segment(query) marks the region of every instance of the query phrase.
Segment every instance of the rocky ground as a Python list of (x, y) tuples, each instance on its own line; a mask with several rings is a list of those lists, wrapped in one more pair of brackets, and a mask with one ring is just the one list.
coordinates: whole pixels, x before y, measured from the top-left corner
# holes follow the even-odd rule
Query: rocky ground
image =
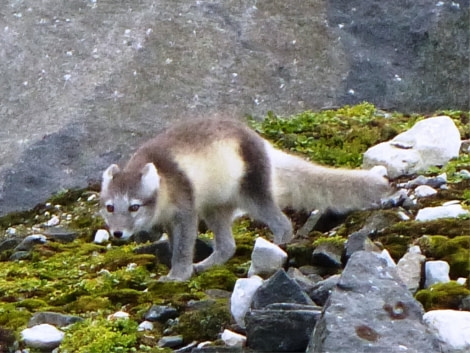
[[(463, 143), (459, 155), (442, 166), (427, 167), (425, 171), (395, 178), (393, 182), (401, 191), (379, 210), (355, 212), (342, 219), (323, 218), (313, 229), (303, 227), (309, 215), (290, 214), (300, 237), (267, 257), (271, 260), (280, 255), (279, 264), (268, 271), (252, 269), (254, 263), (266, 264), (267, 260), (257, 258), (258, 247), (271, 247), (269, 230), (244, 218), (233, 224), (237, 247), (236, 255), (225, 265), (194, 276), (190, 281), (182, 283), (163, 283), (156, 280), (168, 271), (166, 242), (149, 243), (144, 239), (126, 244), (114, 244), (102, 238), (104, 225), (98, 214), (98, 188), (64, 191), (27, 212), (12, 213), (0, 219), (2, 238), (0, 245), (0, 351), (9, 352), (40, 349), (59, 352), (239, 352), (243, 350), (290, 352), (423, 352), (463, 352), (470, 347), (470, 343), (460, 336), (451, 338), (445, 335), (468, 325), (470, 256), (470, 156), (467, 144)], [(370, 147), (385, 141), (397, 141), (399, 135), (424, 117), (379, 111), (369, 104), (318, 112), (306, 112), (284, 120), (270, 115), (263, 123), (253, 123), (254, 129), (283, 148), (306, 155), (317, 162), (353, 168), (361, 165), (363, 153)], [(447, 111), (434, 114), (450, 116), (463, 141), (470, 139), (469, 113)], [(196, 256), (203, 257), (210, 251), (210, 233), (202, 230)], [(456, 328), (441, 329), (443, 318), (450, 314), (450, 323), (459, 323)]]

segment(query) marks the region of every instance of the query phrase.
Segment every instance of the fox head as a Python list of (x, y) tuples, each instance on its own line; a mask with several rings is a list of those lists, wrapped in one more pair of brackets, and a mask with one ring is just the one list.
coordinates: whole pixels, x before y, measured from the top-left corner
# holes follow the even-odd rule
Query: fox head
[(122, 240), (126, 240), (139, 231), (151, 229), (154, 221), (158, 190), (160, 186), (160, 177), (154, 164), (148, 162), (141, 170), (133, 171), (122, 170), (114, 163), (103, 172), (100, 200), (101, 213), (109, 229), (111, 236)]

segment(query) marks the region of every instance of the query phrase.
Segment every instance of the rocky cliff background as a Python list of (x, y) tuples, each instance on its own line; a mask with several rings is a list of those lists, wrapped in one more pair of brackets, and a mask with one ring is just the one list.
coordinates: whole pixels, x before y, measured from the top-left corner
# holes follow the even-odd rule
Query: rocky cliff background
[(52, 0), (2, 0), (0, 8), (0, 215), (15, 210), (28, 209), (60, 190), (85, 186), (98, 180), (103, 167), (126, 157), (135, 146), (174, 120), (200, 115), (221, 114), (241, 118), (247, 115), (262, 117), (269, 111), (284, 115), (306, 110), (370, 101), (380, 108), (405, 112), (428, 112), (440, 109), (469, 109), (469, 0), (441, 1), (429, 0), (407, 1), (305, 1), (292, 3), (276, 0), (201, 1), (151, 0), (132, 1), (86, 0), (74, 1)]

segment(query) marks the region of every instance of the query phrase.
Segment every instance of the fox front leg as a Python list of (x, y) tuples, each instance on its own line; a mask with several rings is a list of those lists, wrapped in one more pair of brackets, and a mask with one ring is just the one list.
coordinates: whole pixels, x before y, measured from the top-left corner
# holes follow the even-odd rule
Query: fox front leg
[(195, 212), (190, 211), (188, 212), (178, 212), (178, 214), (175, 218), (172, 225), (170, 225), (170, 233), (172, 253), (171, 264), (171, 268), (168, 274), (160, 278), (160, 281), (185, 281), (190, 279), (194, 271), (193, 264), (193, 257), (195, 244), (197, 236), (198, 225), (197, 220), (197, 216)]

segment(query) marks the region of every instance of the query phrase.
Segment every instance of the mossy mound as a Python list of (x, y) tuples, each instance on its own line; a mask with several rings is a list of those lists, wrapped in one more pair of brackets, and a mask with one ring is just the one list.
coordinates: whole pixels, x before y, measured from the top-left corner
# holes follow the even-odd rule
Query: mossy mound
[(435, 236), (422, 236), (417, 242), (422, 250), (423, 254), (430, 258), (446, 261), (450, 267), (450, 277), (456, 279), (459, 277), (467, 277), (470, 272), (470, 235), (458, 236), (450, 239), (445, 236), (437, 235)]
[(137, 342), (137, 324), (135, 321), (122, 319), (114, 321), (110, 321), (105, 319), (92, 320), (88, 319), (82, 322), (74, 324), (67, 332), (61, 346), (61, 352), (68, 353), (91, 353), (114, 352), (128, 352), (130, 348), (135, 346)]
[(452, 282), (435, 284), (429, 288), (421, 290), (416, 293), (415, 298), (420, 301), (426, 311), (441, 309), (450, 309), (459, 310), (462, 299), (470, 295), (470, 290), (459, 284), (451, 281)]
[(231, 324), (231, 312), (226, 302), (219, 303), (217, 302), (210, 306), (210, 307), (199, 310), (189, 311), (182, 314), (179, 318), (179, 322), (175, 329), (178, 333), (182, 335), (185, 342), (212, 340), (216, 340), (220, 332)]

